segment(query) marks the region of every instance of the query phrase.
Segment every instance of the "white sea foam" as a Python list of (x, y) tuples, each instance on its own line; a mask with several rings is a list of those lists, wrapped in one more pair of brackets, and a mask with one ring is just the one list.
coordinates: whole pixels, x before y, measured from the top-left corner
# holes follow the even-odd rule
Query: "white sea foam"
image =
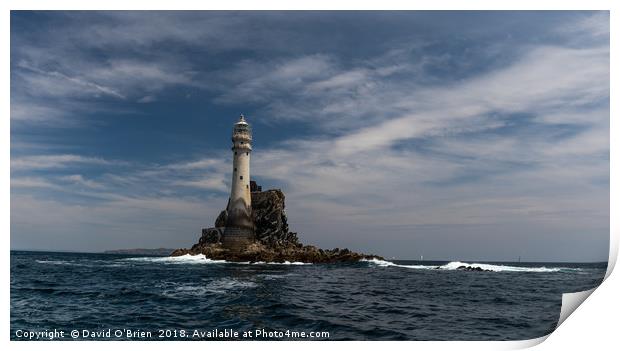
[(52, 260), (36, 260), (37, 263), (43, 264), (62, 265), (70, 266), (93, 267), (122, 267), (122, 264), (114, 263), (110, 263), (110, 261), (101, 260), (79, 261), (74, 261)]
[(580, 270), (576, 268), (555, 267), (551, 268), (543, 267), (523, 267), (503, 265), (476, 263), (469, 263), (457, 261), (450, 262), (444, 265), (439, 266), (425, 265), (406, 265), (398, 264), (388, 261), (381, 260), (373, 258), (369, 260), (365, 259), (361, 260), (381, 267), (398, 267), (414, 269), (428, 269), (451, 270), (456, 270), (462, 266), (474, 268), (480, 268), (486, 270), (497, 272), (557, 272), (561, 270)]
[(70, 265), (74, 263), (66, 261), (58, 260), (36, 260), (37, 263), (46, 264), (66, 265)]
[(479, 268), (492, 271), (499, 272), (505, 271), (510, 272), (557, 272), (563, 269), (558, 267), (548, 268), (543, 266), (541, 267), (525, 267), (502, 265), (485, 264), (477, 263), (468, 263), (456, 261), (457, 262), (451, 262), (441, 267), (442, 269), (453, 270), (457, 269), (458, 267), (465, 266), (475, 268)]
[(220, 293), (224, 293), (227, 291), (232, 290), (247, 289), (256, 287), (258, 285), (254, 282), (250, 281), (243, 281), (235, 279), (225, 278), (209, 282), (206, 287), (208, 291)]
[(383, 267), (400, 267), (404, 268), (421, 269), (435, 269), (436, 267), (437, 266), (417, 265), (402, 265), (398, 264), (388, 261), (381, 260), (375, 258), (371, 259), (363, 259), (360, 261), (367, 262)]
[(288, 261), (280, 262), (264, 262), (260, 261), (262, 262), (257, 262), (254, 264), (260, 264), (279, 265), (310, 265), (313, 263), (298, 262), (296, 261), (292, 262)]
[(168, 286), (162, 293), (164, 295), (170, 297), (198, 296), (202, 296), (206, 294), (225, 294), (232, 291), (236, 291), (253, 288), (257, 286), (256, 282), (249, 281), (245, 281), (229, 278), (221, 278), (221, 279), (210, 281), (203, 285), (171, 283), (164, 284)]
[(265, 280), (271, 280), (284, 279), (288, 277), (295, 276), (299, 276), (299, 274), (292, 273), (289, 273), (285, 274), (265, 274), (260, 276)]
[(212, 260), (207, 258), (202, 254), (194, 255), (186, 254), (186, 255), (171, 257), (137, 257), (121, 259), (126, 261), (145, 262), (165, 263), (170, 264), (199, 264), (222, 263), (228, 263), (223, 260)]
[(148, 262), (172, 264), (247, 264), (258, 265), (262, 264), (277, 265), (308, 265), (312, 263), (296, 262), (291, 262), (287, 261), (279, 263), (280, 262), (265, 262), (261, 261), (255, 262), (232, 262), (224, 260), (214, 260), (206, 258), (204, 254), (193, 255), (187, 254), (186, 255), (171, 257), (137, 257), (121, 259), (121, 260), (139, 262)]
[(203, 286), (179, 286), (172, 289), (164, 290), (162, 294), (169, 297), (173, 297), (192, 296), (201, 296), (207, 294), (207, 289)]
[(36, 260), (37, 263), (44, 264), (62, 265), (73, 266), (92, 266), (89, 264), (80, 263), (73, 261), (53, 260)]

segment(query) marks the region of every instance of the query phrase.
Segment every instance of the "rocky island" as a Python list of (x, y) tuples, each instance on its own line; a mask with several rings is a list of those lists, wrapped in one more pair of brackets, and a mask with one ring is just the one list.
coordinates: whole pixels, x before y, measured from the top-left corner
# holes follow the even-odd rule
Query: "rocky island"
[(188, 254), (195, 255), (201, 254), (210, 259), (237, 262), (295, 262), (318, 263), (353, 262), (363, 259), (384, 259), (379, 256), (362, 254), (339, 248), (327, 250), (300, 243), (296, 233), (289, 231), (285, 209), (285, 195), (280, 189), (275, 190), (257, 191), (251, 193), (252, 217), (255, 227), (254, 242), (249, 243), (243, 250), (226, 249), (222, 244), (222, 238), (227, 220), (227, 210), (222, 211), (216, 220), (214, 228), (204, 228), (199, 241), (189, 249), (177, 249), (172, 252), (170, 256), (179, 256)]
[(233, 125), (232, 141), (233, 163), (230, 195), (226, 209), (217, 217), (214, 227), (203, 229), (199, 241), (189, 249), (177, 249), (172, 252), (170, 256), (193, 255), (203, 254), (208, 259), (242, 262), (297, 262), (316, 263), (349, 262), (382, 257), (357, 253), (344, 249), (323, 250), (314, 246), (300, 244), (296, 233), (289, 231), (285, 209), (285, 196), (280, 189), (263, 191), (250, 177), (250, 160), (252, 149), (252, 130), (242, 114), (238, 122)]

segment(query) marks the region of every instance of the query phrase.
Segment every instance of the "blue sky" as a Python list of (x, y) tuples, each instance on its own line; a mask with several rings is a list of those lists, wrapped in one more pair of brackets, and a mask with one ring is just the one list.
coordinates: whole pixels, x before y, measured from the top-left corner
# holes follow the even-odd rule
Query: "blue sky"
[(535, 12), (424, 12), (26, 12), (11, 12), (11, 248), (90, 251), (136, 247), (190, 247), (226, 205), (231, 167), (230, 130), (241, 111), (253, 126), (255, 138), (251, 172), (264, 188), (281, 188), (286, 192), (289, 223), (305, 243), (328, 247), (344, 247), (399, 258), (486, 260), (591, 261), (607, 260), (609, 236), (609, 21), (608, 12), (547, 11)]

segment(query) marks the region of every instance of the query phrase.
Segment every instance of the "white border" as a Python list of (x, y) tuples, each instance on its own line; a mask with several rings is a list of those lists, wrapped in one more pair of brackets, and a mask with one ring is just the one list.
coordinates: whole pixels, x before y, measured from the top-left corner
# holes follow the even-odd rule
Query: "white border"
[[(24, 10), (47, 9), (57, 10), (70, 9), (98, 10), (165, 9), (175, 10), (186, 9), (247, 9), (332, 10), (351, 9), (368, 10), (395, 9), (406, 10), (555, 10), (611, 10), (611, 78), (616, 71), (613, 63), (617, 61), (617, 17), (618, 1), (608, 0), (591, 0), (587, 1), (567, 0), (554, 2), (550, 0), (467, 0), (438, 0), (421, 2), (386, 0), (371, 2), (336, 0), (317, 0), (310, 2), (299, 2), (279, 0), (202, 2), (185, 0), (166, 1), (158, 0), (130, 3), (126, 0), (90, 1), (64, 0), (48, 1), (23, 0), (2, 2), (2, 45), (5, 49), (1, 59), (3, 67), (2, 74), (3, 87), (2, 104), (5, 115), (1, 122), (2, 134), (0, 141), (3, 151), (0, 157), (3, 167), (0, 177), (2, 184), (2, 223), (5, 230), (2, 238), (3, 252), (2, 259), (3, 267), (1, 275), (5, 284), (2, 290), (3, 301), (8, 305), (10, 301), (9, 294), (10, 268), (9, 260), (10, 218), (10, 119), (10, 91), (9, 87), (10, 77), (10, 10)], [(616, 338), (619, 309), (617, 295), (620, 290), (620, 278), (611, 274), (617, 259), (619, 236), (617, 220), (618, 216), (617, 201), (618, 189), (611, 181), (611, 233), (609, 263), (607, 279), (575, 313), (575, 317), (569, 318), (554, 332), (549, 336), (531, 340), (504, 342), (384, 342), (380, 345), (366, 342), (323, 342), (319, 344), (308, 342), (297, 342), (293, 344), (284, 342), (235, 342), (235, 347), (252, 349), (289, 350), (291, 346), (301, 349), (352, 347), (356, 349), (376, 351), (376, 347), (388, 347), (398, 349), (409, 349), (416, 347), (433, 350), (442, 349), (481, 350), (516, 349), (534, 346), (541, 350), (560, 349), (609, 348), (604, 346), (618, 343)], [(93, 350), (106, 350), (117, 347), (148, 348), (152, 350), (167, 350), (178, 347), (189, 348), (199, 347), (226, 348), (231, 346), (230, 342), (189, 343), (185, 342), (107, 342), (54, 342), (34, 345), (51, 349), (81, 349), (86, 346)], [(617, 144), (611, 137), (611, 179), (619, 179)], [(8, 332), (4, 338), (5, 349), (30, 349), (34, 344), (26, 342), (10, 342)], [(617, 82), (611, 79), (611, 116), (616, 116)], [(5, 333), (10, 330), (10, 311), (7, 305), (2, 323)], [(612, 117), (610, 131), (613, 137), (618, 135), (618, 126)], [(539, 344), (548, 338), (547, 342)]]

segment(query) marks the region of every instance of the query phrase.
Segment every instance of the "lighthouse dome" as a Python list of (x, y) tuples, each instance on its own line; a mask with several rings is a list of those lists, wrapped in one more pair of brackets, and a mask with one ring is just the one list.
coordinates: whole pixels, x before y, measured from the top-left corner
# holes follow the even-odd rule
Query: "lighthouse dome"
[(248, 142), (252, 140), (252, 130), (251, 126), (247, 123), (243, 114), (241, 114), (238, 122), (234, 124), (233, 131), (233, 141), (240, 140), (244, 140), (242, 141)]
[(239, 118), (239, 121), (234, 125), (248, 125), (248, 123), (247, 123), (243, 114), (241, 114)]

